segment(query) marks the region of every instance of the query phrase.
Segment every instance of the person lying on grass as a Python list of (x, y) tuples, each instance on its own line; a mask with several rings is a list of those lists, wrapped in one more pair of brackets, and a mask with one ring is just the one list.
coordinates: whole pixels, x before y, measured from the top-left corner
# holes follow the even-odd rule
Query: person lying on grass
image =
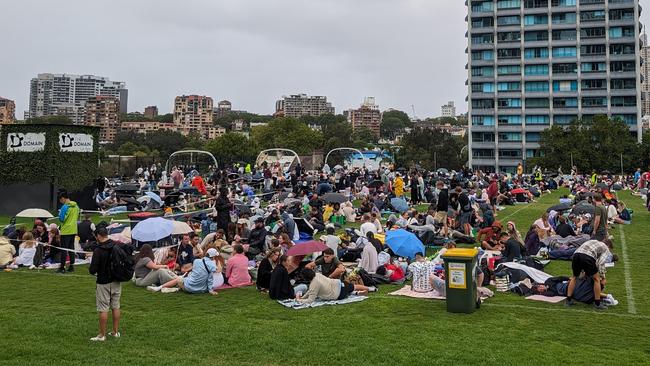
[(309, 284), (309, 288), (305, 294), (297, 299), (298, 302), (305, 303), (312, 303), (318, 299), (327, 301), (332, 300), (343, 300), (355, 292), (360, 295), (365, 295), (369, 292), (377, 291), (376, 287), (368, 287), (361, 285), (354, 285), (350, 283), (346, 283), (338, 279), (328, 278), (319, 273), (315, 273), (312, 269), (304, 268), (302, 272), (302, 276)]
[(160, 286), (148, 286), (147, 289), (156, 292), (176, 292), (178, 287), (188, 293), (203, 293), (207, 292), (213, 295), (218, 295), (213, 289), (213, 273), (217, 272), (217, 267), (215, 259), (218, 255), (218, 251), (211, 247), (206, 253), (205, 257), (201, 259), (195, 259), (191, 270), (187, 276), (180, 276)]

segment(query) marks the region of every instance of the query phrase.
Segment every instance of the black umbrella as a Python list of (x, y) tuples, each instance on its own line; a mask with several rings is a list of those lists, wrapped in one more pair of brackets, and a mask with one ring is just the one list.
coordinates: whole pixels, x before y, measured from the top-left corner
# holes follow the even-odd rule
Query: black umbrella
[(571, 205), (565, 203), (561, 203), (548, 208), (547, 211), (547, 212), (554, 211), (560, 212), (565, 211), (571, 209)]
[(323, 200), (327, 203), (341, 203), (346, 202), (349, 200), (343, 194), (335, 193), (328, 193), (323, 196)]
[(593, 216), (595, 212), (595, 206), (588, 204), (583, 204), (575, 206), (571, 212), (571, 214), (575, 215), (590, 214)]
[(614, 185), (613, 183), (612, 189), (615, 191), (619, 191), (623, 189), (622, 185), (618, 184), (620, 183), (615, 183)]
[(606, 183), (602, 182), (596, 184), (596, 187), (602, 189), (608, 189), (608, 185)]
[(384, 185), (384, 184), (385, 183), (380, 180), (377, 180), (370, 182), (368, 185), (369, 188), (374, 188), (376, 189)]
[(239, 211), (240, 214), (245, 214), (250, 215), (252, 212), (249, 206), (242, 204), (235, 204), (235, 208)]
[(115, 191), (118, 192), (134, 191), (138, 191), (140, 189), (139, 185), (135, 184), (123, 184), (115, 188)]

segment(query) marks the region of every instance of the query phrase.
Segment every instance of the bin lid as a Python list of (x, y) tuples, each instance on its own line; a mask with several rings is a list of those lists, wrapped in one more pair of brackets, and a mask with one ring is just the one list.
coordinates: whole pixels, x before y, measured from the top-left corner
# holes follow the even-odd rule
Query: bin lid
[(468, 258), (472, 258), (477, 256), (479, 251), (475, 248), (453, 248), (455, 249), (450, 249), (446, 251), (444, 255), (440, 256), (443, 258), (449, 257), (454, 258), (461, 257)]

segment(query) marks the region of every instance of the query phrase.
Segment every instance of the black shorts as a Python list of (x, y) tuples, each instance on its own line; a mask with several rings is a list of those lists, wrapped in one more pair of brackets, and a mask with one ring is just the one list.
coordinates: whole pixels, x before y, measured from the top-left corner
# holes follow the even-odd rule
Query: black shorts
[(578, 253), (573, 255), (572, 262), (572, 269), (574, 277), (579, 277), (583, 270), (587, 276), (591, 277), (598, 273), (598, 268), (596, 262), (594, 258), (588, 255), (582, 253)]
[(343, 283), (343, 286), (341, 287), (340, 294), (338, 298), (338, 300), (341, 300), (347, 298), (354, 290), (354, 285), (350, 283)]

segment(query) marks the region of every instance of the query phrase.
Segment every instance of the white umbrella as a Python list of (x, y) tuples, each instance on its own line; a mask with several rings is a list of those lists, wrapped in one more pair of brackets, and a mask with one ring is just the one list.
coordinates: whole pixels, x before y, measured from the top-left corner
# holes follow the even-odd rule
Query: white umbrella
[(194, 231), (186, 222), (178, 221), (172, 221), (173, 225), (173, 228), (172, 235), (188, 234)]
[(33, 208), (29, 208), (31, 209), (26, 209), (22, 211), (15, 215), (16, 217), (35, 218), (50, 218), (55, 217), (48, 211), (43, 209)]
[(159, 217), (154, 217), (142, 221), (137, 224), (132, 231), (131, 236), (133, 239), (144, 242), (157, 241), (166, 237), (172, 234), (174, 227), (172, 221)]

